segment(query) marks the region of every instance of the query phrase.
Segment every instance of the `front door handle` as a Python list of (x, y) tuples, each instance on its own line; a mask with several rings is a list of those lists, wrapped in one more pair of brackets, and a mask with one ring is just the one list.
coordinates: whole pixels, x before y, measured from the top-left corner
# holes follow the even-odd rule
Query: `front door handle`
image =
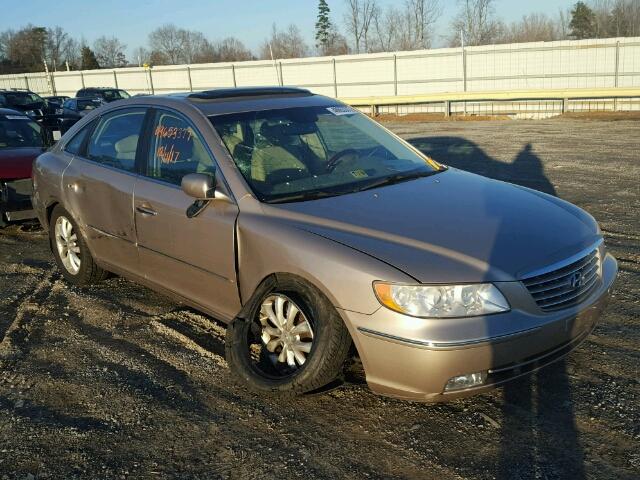
[(151, 208), (149, 207), (143, 206), (139, 206), (137, 207), (136, 208), (137, 212), (141, 213), (142, 215), (149, 216), (156, 216), (157, 212)]

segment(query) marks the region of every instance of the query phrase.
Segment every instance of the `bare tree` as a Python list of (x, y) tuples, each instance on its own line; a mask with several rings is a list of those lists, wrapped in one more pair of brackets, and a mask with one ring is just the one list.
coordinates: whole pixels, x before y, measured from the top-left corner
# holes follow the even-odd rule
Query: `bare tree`
[(379, 51), (410, 50), (431, 48), (433, 26), (437, 21), (442, 12), (439, 0), (406, 0), (401, 10), (394, 6), (390, 6), (383, 10), (378, 8), (373, 20), (373, 26), (375, 33), (375, 45), (368, 50)]
[(152, 63), (179, 64), (183, 57), (184, 46), (183, 44), (184, 38), (181, 34), (179, 29), (174, 24), (166, 24), (154, 30), (149, 35), (149, 44), (152, 50), (151, 59)]
[(216, 50), (213, 44), (201, 32), (197, 31), (182, 29), (178, 29), (178, 37), (182, 46), (182, 51), (180, 57), (180, 63), (209, 63), (217, 60)]
[(150, 64), (151, 52), (143, 46), (136, 48), (133, 52), (133, 59), (132, 63), (137, 64), (140, 68), (146, 64)]
[(460, 34), (462, 31), (466, 45), (482, 45), (494, 43), (501, 35), (504, 27), (501, 21), (496, 18), (494, 8), (495, 0), (458, 0), (460, 10), (451, 23), (451, 34), (449, 38), (449, 46), (460, 46)]
[(271, 36), (263, 42), (260, 52), (260, 57), (264, 59), (277, 58), (281, 59), (290, 58), (298, 58), (306, 56), (308, 48), (298, 27), (292, 24), (285, 30), (279, 31), (275, 23), (272, 27)]
[(432, 36), (431, 35), (434, 26), (442, 13), (442, 7), (439, 0), (407, 0), (405, 3), (405, 8), (410, 21), (410, 32), (414, 32), (414, 40), (415, 48), (419, 48), (426, 49), (431, 47)]
[(571, 14), (569, 9), (559, 9), (558, 15), (556, 19), (556, 29), (559, 39), (563, 40), (568, 39), (571, 31), (570, 25), (571, 19)]
[(506, 30), (501, 40), (506, 43), (518, 43), (542, 41), (552, 41), (561, 38), (561, 34), (558, 31), (556, 22), (543, 13), (531, 13), (523, 16), (520, 21), (512, 23)]
[(374, 18), (379, 14), (379, 8), (375, 0), (344, 0), (347, 8), (344, 19), (347, 31), (352, 39), (353, 48), (356, 53), (366, 52), (370, 50), (369, 37)]
[(215, 46), (217, 57), (217, 61), (224, 62), (230, 62), (251, 60), (254, 57), (241, 41), (234, 37), (228, 37), (216, 43)]
[(94, 51), (99, 64), (104, 68), (113, 68), (125, 66), (127, 62), (126, 57), (124, 52), (126, 45), (120, 42), (117, 38), (113, 37), (109, 38), (103, 35), (94, 42)]

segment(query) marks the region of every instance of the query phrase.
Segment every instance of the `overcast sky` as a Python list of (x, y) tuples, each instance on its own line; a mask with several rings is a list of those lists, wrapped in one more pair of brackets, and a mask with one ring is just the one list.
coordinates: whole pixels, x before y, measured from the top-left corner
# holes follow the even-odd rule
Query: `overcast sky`
[[(268, 34), (273, 23), (283, 27), (293, 22), (298, 25), (311, 47), (314, 43), (314, 28), (317, 12), (317, 0), (109, 0), (105, 1), (69, 0), (1, 0), (0, 31), (9, 28), (16, 29), (29, 23), (47, 27), (59, 25), (77, 38), (84, 37), (89, 44), (102, 35), (115, 36), (127, 45), (127, 54), (139, 46), (146, 46), (148, 32), (165, 23), (173, 23), (180, 27), (202, 31), (212, 40), (232, 36), (237, 37), (255, 52)], [(527, 13), (542, 12), (555, 17), (560, 9), (565, 9), (571, 6), (576, 0), (496, 0), (496, 11), (500, 17), (507, 21), (517, 20)], [(444, 12), (436, 33), (436, 47), (442, 44), (441, 37), (446, 34), (450, 19), (456, 12), (457, 4), (456, 0), (442, 0)], [(344, 0), (328, 0), (333, 20), (343, 31)], [(401, 0), (378, 0), (381, 5), (402, 4)]]

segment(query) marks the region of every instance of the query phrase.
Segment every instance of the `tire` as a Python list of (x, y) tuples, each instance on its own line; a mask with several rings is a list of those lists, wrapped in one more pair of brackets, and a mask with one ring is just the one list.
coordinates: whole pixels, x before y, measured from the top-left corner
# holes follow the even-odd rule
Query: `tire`
[[(103, 280), (108, 277), (108, 272), (97, 266), (88, 248), (85, 240), (75, 221), (67, 211), (59, 205), (54, 208), (49, 223), (49, 236), (51, 244), (51, 248), (57, 265), (65, 280), (74, 285), (81, 287), (88, 286)], [(57, 229), (58, 224), (62, 229), (62, 225), (70, 226), (71, 230), (68, 233), (69, 241), (73, 241), (73, 251), (78, 260), (78, 264), (69, 258), (70, 254), (64, 255), (65, 249), (61, 245), (61, 241), (63, 245), (65, 240)], [(68, 248), (66, 250), (72, 250)]]
[[(319, 389), (334, 381), (342, 371), (349, 354), (352, 341), (349, 333), (337, 311), (329, 301), (318, 289), (294, 277), (280, 276), (265, 288), (260, 288), (246, 314), (246, 318), (238, 317), (228, 325), (226, 337), (226, 358), (232, 371), (242, 383), (254, 391), (282, 396), (293, 396)], [(302, 318), (306, 319), (312, 330), (310, 341), (309, 334), (297, 335), (292, 343), (298, 344), (311, 342), (311, 346), (302, 365), (295, 359), (295, 368), (288, 364), (290, 355), (286, 354), (287, 364), (279, 360), (284, 347), (271, 352), (263, 337), (265, 330), (261, 319), (264, 315), (263, 304), (277, 305), (277, 297), (284, 297), (301, 311), (296, 320), (298, 331), (304, 330)], [(267, 325), (273, 329), (273, 323), (269, 320)], [(285, 302), (285, 312), (291, 312)], [(278, 337), (271, 337), (274, 342)], [(278, 309), (274, 306), (274, 312)]]

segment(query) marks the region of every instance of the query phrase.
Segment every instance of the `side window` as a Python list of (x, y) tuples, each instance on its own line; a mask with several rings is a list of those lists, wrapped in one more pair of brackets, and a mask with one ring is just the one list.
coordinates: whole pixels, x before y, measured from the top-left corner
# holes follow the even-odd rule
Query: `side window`
[(213, 173), (215, 169), (215, 162), (205, 147), (201, 139), (189, 122), (180, 115), (172, 112), (158, 110), (155, 114), (148, 158), (147, 176), (159, 179), (177, 185), (181, 184), (182, 177), (191, 173)]
[(80, 148), (81, 149), (85, 139), (90, 131), (95, 122), (91, 122), (80, 130), (79, 132), (75, 134), (73, 138), (65, 145), (64, 150), (69, 153), (75, 155), (81, 154)]
[(69, 100), (64, 101), (63, 105), (62, 106), (67, 109), (72, 109), (72, 105), (73, 101), (69, 99)]
[(100, 120), (89, 141), (87, 152), (87, 158), (107, 166), (113, 167), (132, 172), (136, 171), (135, 162), (137, 148), (146, 112), (144, 108), (118, 110), (103, 116)]

